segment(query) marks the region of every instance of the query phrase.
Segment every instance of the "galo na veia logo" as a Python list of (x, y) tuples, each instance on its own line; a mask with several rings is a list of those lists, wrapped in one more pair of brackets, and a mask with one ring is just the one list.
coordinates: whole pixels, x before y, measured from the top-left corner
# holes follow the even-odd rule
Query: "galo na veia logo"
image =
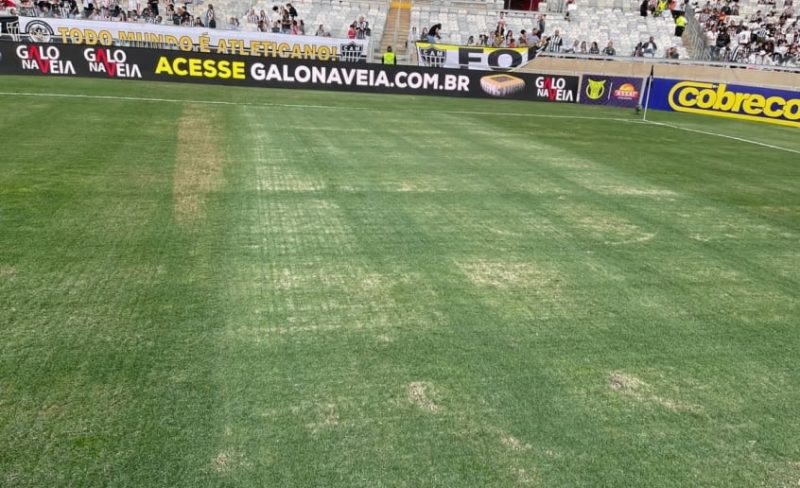
[(589, 99), (594, 100), (598, 100), (604, 95), (605, 91), (605, 85), (607, 80), (598, 81), (590, 79), (588, 79), (588, 84), (586, 90), (586, 94)]

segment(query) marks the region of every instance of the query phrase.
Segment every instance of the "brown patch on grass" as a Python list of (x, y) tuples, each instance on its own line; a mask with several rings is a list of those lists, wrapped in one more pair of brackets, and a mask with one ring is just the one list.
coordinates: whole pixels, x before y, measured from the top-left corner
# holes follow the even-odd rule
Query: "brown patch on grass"
[(621, 216), (587, 205), (571, 205), (561, 209), (560, 213), (570, 222), (579, 228), (591, 234), (595, 239), (602, 240), (609, 245), (616, 245), (640, 243), (651, 240), (656, 234), (646, 231)]
[(531, 445), (523, 442), (507, 433), (503, 432), (501, 434), (501, 443), (506, 447), (514, 451), (526, 451), (531, 449)]
[(613, 390), (625, 392), (632, 392), (640, 389), (645, 384), (641, 380), (633, 376), (616, 372), (610, 376), (609, 385)]
[(320, 413), (320, 417), (319, 421), (307, 424), (307, 426), (312, 432), (316, 433), (339, 425), (339, 416), (336, 410), (336, 404), (326, 404), (319, 407)]
[(220, 150), (218, 133), (214, 128), (214, 112), (205, 110), (188, 105), (184, 110), (178, 125), (176, 156), (173, 181), (174, 215), (179, 224), (188, 224), (204, 218), (209, 195), (219, 189), (222, 183), (224, 157)]
[(535, 482), (536, 480), (535, 474), (530, 472), (530, 471), (523, 468), (513, 468), (512, 471), (516, 479), (519, 484), (530, 484)]
[(560, 275), (557, 271), (525, 262), (491, 261), (473, 261), (464, 263), (458, 263), (458, 265), (472, 283), (481, 286), (489, 286), (502, 289), (521, 288), (540, 288), (545, 287), (549, 288), (560, 287), (562, 280)]
[(421, 410), (432, 413), (436, 413), (440, 411), (441, 407), (434, 401), (435, 391), (433, 387), (430, 383), (417, 381), (408, 384), (406, 389), (408, 401)]
[(701, 406), (668, 398), (653, 394), (649, 385), (638, 378), (634, 376), (619, 372), (615, 372), (610, 375), (609, 382), (609, 387), (613, 390), (640, 402), (649, 403), (653, 403), (674, 412), (686, 412), (698, 414), (703, 410)]
[(239, 468), (248, 466), (249, 464), (246, 460), (244, 455), (236, 450), (227, 449), (220, 452), (213, 458), (211, 462), (213, 470), (218, 473), (226, 473)]
[(8, 278), (15, 277), (17, 274), (17, 268), (13, 266), (0, 266), (0, 278)]

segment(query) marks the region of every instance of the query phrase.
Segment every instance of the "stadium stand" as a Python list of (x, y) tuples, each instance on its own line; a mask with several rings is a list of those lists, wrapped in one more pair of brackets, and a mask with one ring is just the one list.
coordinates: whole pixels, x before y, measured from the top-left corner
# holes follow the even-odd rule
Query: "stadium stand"
[(707, 59), (760, 65), (796, 67), (800, 66), (800, 29), (797, 24), (800, 17), (796, 15), (792, 0), (742, 0), (735, 2), (716, 0), (698, 6), (696, 16), (705, 33), (705, 38), (707, 49), (703, 56)]
[[(676, 47), (681, 59), (690, 57), (680, 37), (674, 37), (674, 19), (667, 13), (658, 17), (649, 16), (643, 17), (639, 15), (638, 3), (623, 3), (616, 0), (577, 0), (574, 9), (568, 10), (569, 14), (547, 11), (548, 5), (543, 3), (539, 6), (545, 16), (545, 35), (550, 36), (558, 29), (563, 40), (562, 52), (571, 48), (577, 39), (579, 45), (584, 41), (589, 45), (595, 41), (602, 49), (612, 40), (617, 50), (617, 56), (631, 56), (638, 43), (648, 41), (651, 36), (658, 47), (654, 57), (664, 57), (668, 48)], [(438, 23), (442, 23), (442, 43), (468, 44), (471, 36), (476, 42), (482, 34), (492, 37), (501, 15), (505, 22), (505, 29), (513, 32), (516, 38), (523, 29), (529, 34), (537, 25), (539, 12), (517, 11), (504, 11), (502, 2), (477, 1), (473, 2), (460, 2), (458, 6), (442, 6), (435, 3), (416, 3), (411, 14), (411, 39), (420, 39), (425, 28)]]
[[(281, 2), (268, 2), (257, 0), (202, 0), (186, 3), (161, 0), (150, 2), (146, 0), (95, 0), (99, 7), (93, 10), (88, 18), (95, 20), (128, 21), (173, 24), (172, 17), (186, 11), (181, 25), (197, 25), (198, 19), (202, 26), (208, 27), (208, 7), (213, 4), (216, 20), (216, 28), (255, 31), (259, 30), (259, 20), (264, 20), (263, 30), (270, 30), (274, 22), (280, 18), (280, 8), (289, 4)], [(387, 2), (374, 0), (351, 1), (347, 0), (298, 0), (290, 3), (298, 13), (296, 20), (303, 23), (305, 35), (315, 35), (320, 25), (324, 26), (324, 32), (332, 37), (346, 38), (349, 26), (363, 17), (368, 24), (365, 34), (379, 39), (382, 34), (388, 8)], [(30, 0), (23, 0), (18, 5), (19, 14), (32, 16), (86, 18), (81, 1), (69, 0), (53, 0), (34, 3)], [(149, 8), (148, 4), (158, 5), (158, 14)]]

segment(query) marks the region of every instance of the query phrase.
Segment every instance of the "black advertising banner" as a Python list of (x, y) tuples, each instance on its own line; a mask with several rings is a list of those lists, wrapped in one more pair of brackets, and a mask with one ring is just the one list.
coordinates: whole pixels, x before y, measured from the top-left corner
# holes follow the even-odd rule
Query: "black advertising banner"
[(498, 73), (409, 66), (390, 66), (375, 64), (345, 64), (316, 61), (252, 57), (167, 50), (70, 45), (1, 42), (0, 47), (0, 74), (25, 74), (47, 76), (68, 76), (135, 79), (155, 81), (172, 81), (257, 87), (319, 89), (345, 91), (508, 99), (576, 103), (578, 97), (579, 77), (525, 73)]

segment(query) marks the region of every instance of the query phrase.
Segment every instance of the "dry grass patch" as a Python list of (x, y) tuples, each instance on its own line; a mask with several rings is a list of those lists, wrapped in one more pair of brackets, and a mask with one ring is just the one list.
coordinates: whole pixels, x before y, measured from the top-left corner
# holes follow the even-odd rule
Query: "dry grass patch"
[(176, 156), (173, 181), (174, 213), (177, 221), (182, 224), (188, 224), (204, 218), (208, 198), (210, 194), (218, 190), (222, 185), (224, 157), (220, 148), (219, 132), (215, 128), (217, 122), (215, 112), (198, 108), (190, 105), (185, 108), (178, 126)]
[(487, 286), (502, 289), (516, 289), (523, 288), (530, 289), (545, 288), (552, 289), (561, 287), (563, 283), (562, 276), (558, 271), (548, 267), (528, 262), (517, 262), (481, 260), (457, 263), (461, 270), (473, 284), (480, 286)]
[(640, 402), (656, 404), (674, 412), (685, 412), (698, 414), (702, 412), (702, 407), (698, 405), (667, 398), (651, 393), (652, 387), (637, 377), (627, 374), (619, 372), (613, 372), (609, 378), (609, 387), (614, 391)]
[(211, 464), (214, 471), (221, 474), (230, 472), (240, 468), (249, 466), (250, 464), (246, 459), (243, 453), (233, 449), (227, 449), (222, 451), (221, 451), (211, 460)]
[(631, 244), (649, 241), (656, 235), (652, 232), (648, 232), (619, 215), (594, 207), (586, 205), (574, 205), (561, 208), (559, 213), (568, 221), (580, 229), (590, 233), (596, 240), (601, 240), (610, 245)]
[(432, 384), (425, 382), (417, 381), (408, 384), (406, 388), (407, 400), (420, 410), (431, 413), (438, 413), (441, 408), (434, 400), (436, 392)]
[(501, 431), (500, 437), (501, 443), (506, 447), (514, 451), (526, 451), (531, 449), (531, 445), (523, 442), (507, 433)]
[(339, 416), (335, 404), (330, 403), (318, 406), (318, 420), (310, 423), (306, 425), (313, 433), (317, 433), (327, 429), (333, 428), (339, 425)]
[(18, 271), (16, 267), (12, 266), (0, 266), (0, 278), (12, 278), (16, 276)]

